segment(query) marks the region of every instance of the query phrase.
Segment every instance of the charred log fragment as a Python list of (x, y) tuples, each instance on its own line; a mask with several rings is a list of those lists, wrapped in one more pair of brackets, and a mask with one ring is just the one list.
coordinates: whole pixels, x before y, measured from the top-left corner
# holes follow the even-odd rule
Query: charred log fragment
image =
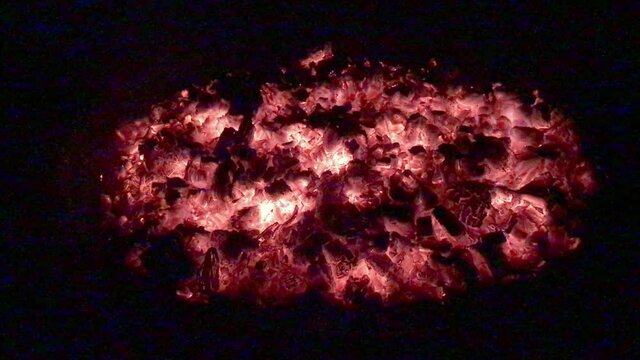
[(442, 224), (451, 235), (456, 236), (463, 234), (465, 232), (463, 224), (458, 219), (454, 214), (445, 208), (441, 206), (434, 207), (433, 213), (434, 217)]
[(258, 242), (256, 238), (251, 233), (243, 231), (231, 231), (227, 232), (224, 232), (224, 238), (220, 245), (220, 249), (225, 257), (232, 259), (237, 259), (243, 251), (247, 250), (256, 249), (258, 246)]

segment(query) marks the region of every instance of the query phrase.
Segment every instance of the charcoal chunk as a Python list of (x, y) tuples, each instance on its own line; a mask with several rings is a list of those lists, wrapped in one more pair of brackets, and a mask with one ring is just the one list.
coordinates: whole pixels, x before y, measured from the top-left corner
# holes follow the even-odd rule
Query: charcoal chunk
[(436, 218), (445, 228), (451, 235), (456, 236), (463, 234), (465, 231), (463, 224), (459, 221), (455, 215), (445, 208), (441, 206), (437, 206), (433, 211), (433, 214)]

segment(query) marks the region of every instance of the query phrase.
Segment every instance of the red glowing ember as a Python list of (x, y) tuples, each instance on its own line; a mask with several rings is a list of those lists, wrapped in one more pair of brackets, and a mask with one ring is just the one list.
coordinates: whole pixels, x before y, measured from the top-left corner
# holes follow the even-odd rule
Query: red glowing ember
[(387, 304), (425, 299), (441, 300), (474, 284), (485, 285), (527, 277), (539, 271), (548, 260), (573, 251), (580, 240), (569, 235), (577, 223), (572, 215), (581, 198), (595, 188), (592, 170), (580, 155), (578, 141), (570, 122), (557, 112), (546, 112), (539, 97), (529, 106), (496, 85), (490, 93), (480, 94), (456, 88), (441, 91), (409, 71), (381, 64), (350, 65), (327, 74), (318, 69), (334, 58), (328, 46), (297, 64), (310, 80), (301, 86), (287, 86), (268, 83), (261, 87), (262, 102), (251, 118), (232, 114), (231, 105), (213, 87), (181, 92), (177, 98), (154, 107), (149, 117), (125, 124), (116, 131), (119, 161), (115, 171), (105, 173), (104, 208), (121, 241), (131, 245), (126, 264), (144, 274), (164, 276), (177, 282), (177, 296), (189, 301), (205, 302), (213, 295), (248, 298), (262, 304), (281, 304), (313, 291), (338, 304), (350, 305), (371, 301)]

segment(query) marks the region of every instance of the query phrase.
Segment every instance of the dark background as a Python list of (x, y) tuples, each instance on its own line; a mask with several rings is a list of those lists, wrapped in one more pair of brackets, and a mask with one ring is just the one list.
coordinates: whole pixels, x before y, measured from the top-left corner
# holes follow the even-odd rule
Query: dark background
[[(629, 358), (636, 338), (638, 317), (638, 157), (638, 64), (633, 55), (638, 46), (639, 5), (530, 6), (512, 2), (500, 7), (491, 5), (429, 6), (416, 2), (385, 6), (353, 1), (346, 5), (252, 5), (248, 3), (156, 4), (144, 1), (133, 7), (116, 6), (100, 1), (76, 1), (63, 4), (3, 4), (2, 12), (3, 116), (0, 147), (6, 169), (2, 171), (1, 244), (2, 331), (1, 352), (17, 358), (46, 357), (54, 354), (90, 358), (185, 357), (196, 358), (248, 358), (387, 357), (405, 359), (453, 357), (570, 358)], [(475, 292), (445, 305), (422, 304), (385, 309), (365, 309), (349, 312), (324, 305), (311, 297), (290, 308), (259, 310), (245, 304), (221, 301), (205, 308), (180, 304), (158, 284), (139, 283), (105, 261), (95, 228), (93, 151), (120, 120), (145, 114), (150, 105), (193, 83), (202, 84), (231, 70), (250, 70), (254, 83), (273, 78), (279, 67), (328, 41), (358, 59), (365, 57), (422, 67), (433, 56), (458, 83), (502, 82), (517, 92), (539, 88), (547, 99), (572, 114), (585, 143), (585, 151), (597, 167), (601, 188), (585, 216), (584, 247), (544, 276), (527, 283)]]

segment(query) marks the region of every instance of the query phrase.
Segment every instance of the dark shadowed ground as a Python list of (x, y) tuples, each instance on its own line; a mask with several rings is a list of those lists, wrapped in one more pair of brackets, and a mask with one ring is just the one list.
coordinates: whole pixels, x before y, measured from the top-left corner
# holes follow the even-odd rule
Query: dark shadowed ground
[[(144, 2), (127, 8), (100, 1), (74, 1), (64, 5), (6, 4), (2, 6), (3, 117), (0, 134), (0, 150), (3, 156), (1, 225), (2, 353), (15, 358), (46, 358), (56, 355), (86, 358), (291, 358), (393, 358), (397, 359), (483, 357), (534, 358), (630, 358), (637, 332), (639, 305), (638, 229), (637, 225), (639, 148), (638, 113), (638, 26), (640, 7), (603, 5), (571, 7), (507, 5), (503, 6), (424, 6), (421, 2), (384, 6), (355, 1), (347, 5), (287, 5), (269, 6), (208, 4), (161, 5)], [(159, 284), (140, 284), (103, 258), (94, 209), (95, 174), (90, 165), (93, 151), (120, 120), (144, 115), (150, 105), (193, 83), (202, 84), (231, 70), (250, 70), (254, 75), (230, 92), (236, 105), (250, 109), (246, 98), (256, 82), (277, 78), (277, 69), (328, 40), (357, 60), (366, 57), (419, 67), (435, 57), (453, 82), (486, 84), (496, 80), (517, 91), (540, 89), (546, 98), (572, 114), (585, 142), (585, 151), (597, 166), (602, 187), (585, 216), (584, 245), (580, 252), (535, 281), (473, 293), (444, 306), (425, 304), (386, 309), (365, 309), (353, 312), (335, 309), (310, 298), (291, 308), (261, 310), (242, 304), (221, 301), (205, 308), (177, 303)]]

